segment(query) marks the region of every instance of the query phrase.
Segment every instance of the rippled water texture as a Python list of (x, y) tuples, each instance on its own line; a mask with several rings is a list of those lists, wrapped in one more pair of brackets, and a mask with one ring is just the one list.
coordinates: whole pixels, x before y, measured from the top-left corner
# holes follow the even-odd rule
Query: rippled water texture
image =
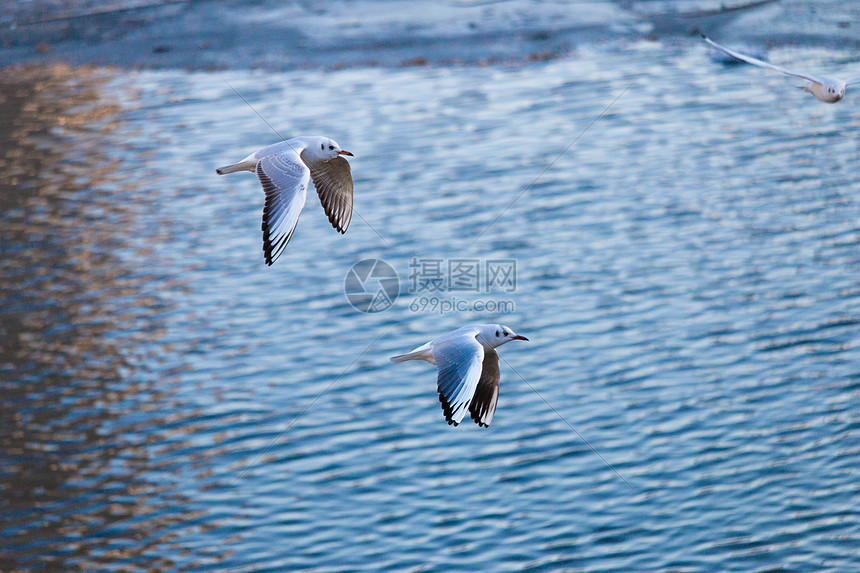
[[(517, 65), (399, 67), (267, 72), (125, 71), (57, 66), (4, 72), (0, 105), (0, 254), (0, 365), (2, 569), (293, 570), (316, 570), (848, 571), (860, 568), (857, 471), (860, 335), (860, 96), (855, 89), (839, 105), (821, 105), (781, 76), (714, 63), (703, 45), (641, 42), (620, 46), (583, 46), (560, 60)], [(259, 226), (263, 195), (250, 172), (218, 178), (213, 169), (279, 139), (232, 88), (284, 136), (323, 132), (353, 152), (357, 215), (345, 237), (332, 231), (313, 193), (285, 255), (270, 269), (263, 264)], [(359, 314), (342, 294), (345, 273), (358, 259), (383, 257), (406, 279), (412, 256), (517, 259), (515, 311), (509, 314), (412, 312), (407, 292), (385, 313)], [(532, 340), (504, 346), (500, 405), (490, 429), (445, 426), (430, 365), (389, 364), (386, 359), (467, 322), (499, 320)], [(770, 51), (771, 58), (845, 71), (849, 54), (797, 48)], [(479, 234), (540, 174), (536, 182), (479, 238)], [(583, 134), (619, 93), (621, 98)]]

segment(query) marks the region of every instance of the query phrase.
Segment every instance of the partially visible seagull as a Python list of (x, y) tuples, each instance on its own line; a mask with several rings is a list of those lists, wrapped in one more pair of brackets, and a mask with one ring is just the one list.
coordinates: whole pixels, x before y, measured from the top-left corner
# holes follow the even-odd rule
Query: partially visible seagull
[(438, 337), (406, 354), (395, 356), (390, 359), (393, 364), (410, 360), (424, 360), (438, 367), (437, 387), (445, 418), (449, 425), (458, 426), (468, 409), (473, 420), (481, 427), (488, 427), (493, 418), (498, 398), (500, 377), (499, 357), (495, 348), (512, 340), (529, 340), (507, 327), (499, 324), (480, 324), (463, 327)]
[(326, 214), (333, 227), (341, 233), (345, 233), (349, 225), (352, 213), (353, 183), (349, 162), (341, 156), (354, 156), (350, 152), (344, 150), (330, 138), (318, 136), (305, 136), (291, 139), (266, 147), (250, 155), (238, 163), (216, 169), (217, 174), (222, 175), (238, 171), (254, 171), (261, 182), (266, 197), (262, 220), (263, 248), (266, 265), (272, 265), (286, 246), (295, 230), (299, 216), (305, 204), (308, 183), (312, 179)]
[(803, 87), (804, 91), (808, 92), (821, 101), (828, 103), (835, 103), (843, 98), (846, 86), (860, 83), (860, 76), (848, 80), (844, 82), (838, 79), (812, 75), (769, 63), (753, 57), (739, 53), (714, 42), (703, 34), (702, 36), (707, 43), (733, 57), (753, 65), (777, 71), (807, 80), (811, 82)]

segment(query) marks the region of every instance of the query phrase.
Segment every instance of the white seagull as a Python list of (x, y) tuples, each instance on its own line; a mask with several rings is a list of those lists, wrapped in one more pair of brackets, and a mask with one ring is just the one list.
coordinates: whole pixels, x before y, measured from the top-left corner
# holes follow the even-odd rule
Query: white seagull
[(330, 138), (318, 136), (305, 136), (291, 139), (266, 147), (248, 156), (238, 163), (216, 169), (217, 174), (222, 175), (238, 171), (254, 171), (261, 182), (266, 197), (262, 220), (263, 248), (266, 264), (271, 266), (286, 246), (295, 230), (299, 216), (305, 204), (308, 184), (312, 179), (326, 214), (333, 227), (341, 233), (346, 233), (352, 215), (353, 183), (349, 162), (341, 156), (354, 156), (350, 152), (344, 150)]
[(449, 425), (457, 426), (463, 419), (467, 409), (475, 422), (482, 427), (487, 427), (492, 420), (498, 399), (500, 376), (499, 357), (495, 348), (512, 340), (529, 340), (507, 327), (499, 324), (480, 324), (463, 327), (438, 337), (406, 354), (395, 356), (390, 359), (393, 364), (410, 360), (424, 360), (438, 367), (437, 389), (445, 417)]
[(844, 82), (838, 79), (812, 75), (769, 63), (737, 52), (714, 42), (703, 34), (702, 36), (707, 43), (733, 57), (753, 65), (773, 70), (810, 81), (807, 85), (803, 86), (803, 90), (811, 94), (819, 100), (828, 103), (835, 103), (843, 98), (846, 86), (860, 83), (860, 77), (856, 77)]

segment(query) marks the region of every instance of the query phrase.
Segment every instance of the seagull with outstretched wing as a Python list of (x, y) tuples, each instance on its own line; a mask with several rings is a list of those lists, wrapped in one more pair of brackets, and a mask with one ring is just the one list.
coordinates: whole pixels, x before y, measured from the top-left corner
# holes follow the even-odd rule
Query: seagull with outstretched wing
[(350, 164), (343, 156), (354, 156), (350, 152), (344, 150), (330, 138), (318, 136), (307, 136), (294, 138), (264, 148), (250, 155), (238, 163), (216, 169), (217, 174), (222, 175), (239, 171), (250, 171), (256, 173), (266, 195), (262, 224), (264, 257), (267, 265), (272, 265), (289, 242), (296, 228), (299, 216), (305, 204), (308, 184), (312, 179), (326, 214), (333, 227), (341, 233), (345, 233), (349, 225), (352, 213), (353, 185)]
[(835, 103), (843, 98), (846, 86), (860, 83), (860, 77), (856, 77), (844, 82), (838, 79), (814, 75), (798, 71), (782, 66), (771, 64), (760, 59), (737, 52), (721, 45), (713, 41), (703, 34), (703, 38), (708, 44), (725, 53), (741, 61), (760, 67), (803, 79), (809, 81), (807, 85), (803, 86), (804, 91), (810, 93), (819, 100), (828, 103)]
[(463, 327), (435, 339), (405, 354), (392, 357), (389, 361), (396, 363), (412, 360), (424, 360), (438, 367), (437, 389), (445, 418), (449, 425), (458, 425), (468, 412), (480, 427), (489, 427), (495, 412), (499, 393), (500, 369), (499, 357), (495, 348), (512, 340), (529, 340), (505, 326), (496, 324), (480, 324)]

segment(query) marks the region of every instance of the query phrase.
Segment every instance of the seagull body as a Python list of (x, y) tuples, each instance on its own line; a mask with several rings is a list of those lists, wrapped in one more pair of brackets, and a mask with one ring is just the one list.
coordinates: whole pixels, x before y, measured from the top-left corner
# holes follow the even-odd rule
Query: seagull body
[(810, 93), (819, 100), (828, 103), (835, 103), (843, 98), (846, 86), (860, 83), (860, 77), (856, 77), (844, 82), (838, 79), (812, 75), (781, 66), (775, 65), (735, 51), (714, 42), (707, 37), (703, 35), (705, 42), (731, 56), (740, 60), (756, 66), (781, 72), (785, 74), (804, 79), (811, 82), (803, 87), (804, 91)]
[(529, 340), (516, 334), (510, 328), (497, 324), (480, 324), (463, 327), (435, 339), (405, 354), (392, 357), (389, 361), (396, 363), (412, 360), (423, 360), (438, 366), (437, 389), (445, 417), (449, 425), (459, 425), (468, 410), (475, 422), (482, 427), (487, 427), (492, 420), (498, 399), (500, 376), (499, 357), (495, 348), (511, 340)]
[(271, 145), (251, 154), (238, 163), (216, 169), (217, 174), (222, 175), (239, 171), (255, 172), (262, 185), (266, 198), (262, 220), (263, 248), (266, 263), (271, 266), (286, 246), (295, 230), (299, 216), (305, 204), (308, 184), (312, 179), (326, 214), (333, 227), (341, 233), (345, 233), (349, 225), (352, 212), (353, 183), (349, 162), (341, 156), (354, 156), (329, 138), (317, 136), (306, 136), (295, 138)]

